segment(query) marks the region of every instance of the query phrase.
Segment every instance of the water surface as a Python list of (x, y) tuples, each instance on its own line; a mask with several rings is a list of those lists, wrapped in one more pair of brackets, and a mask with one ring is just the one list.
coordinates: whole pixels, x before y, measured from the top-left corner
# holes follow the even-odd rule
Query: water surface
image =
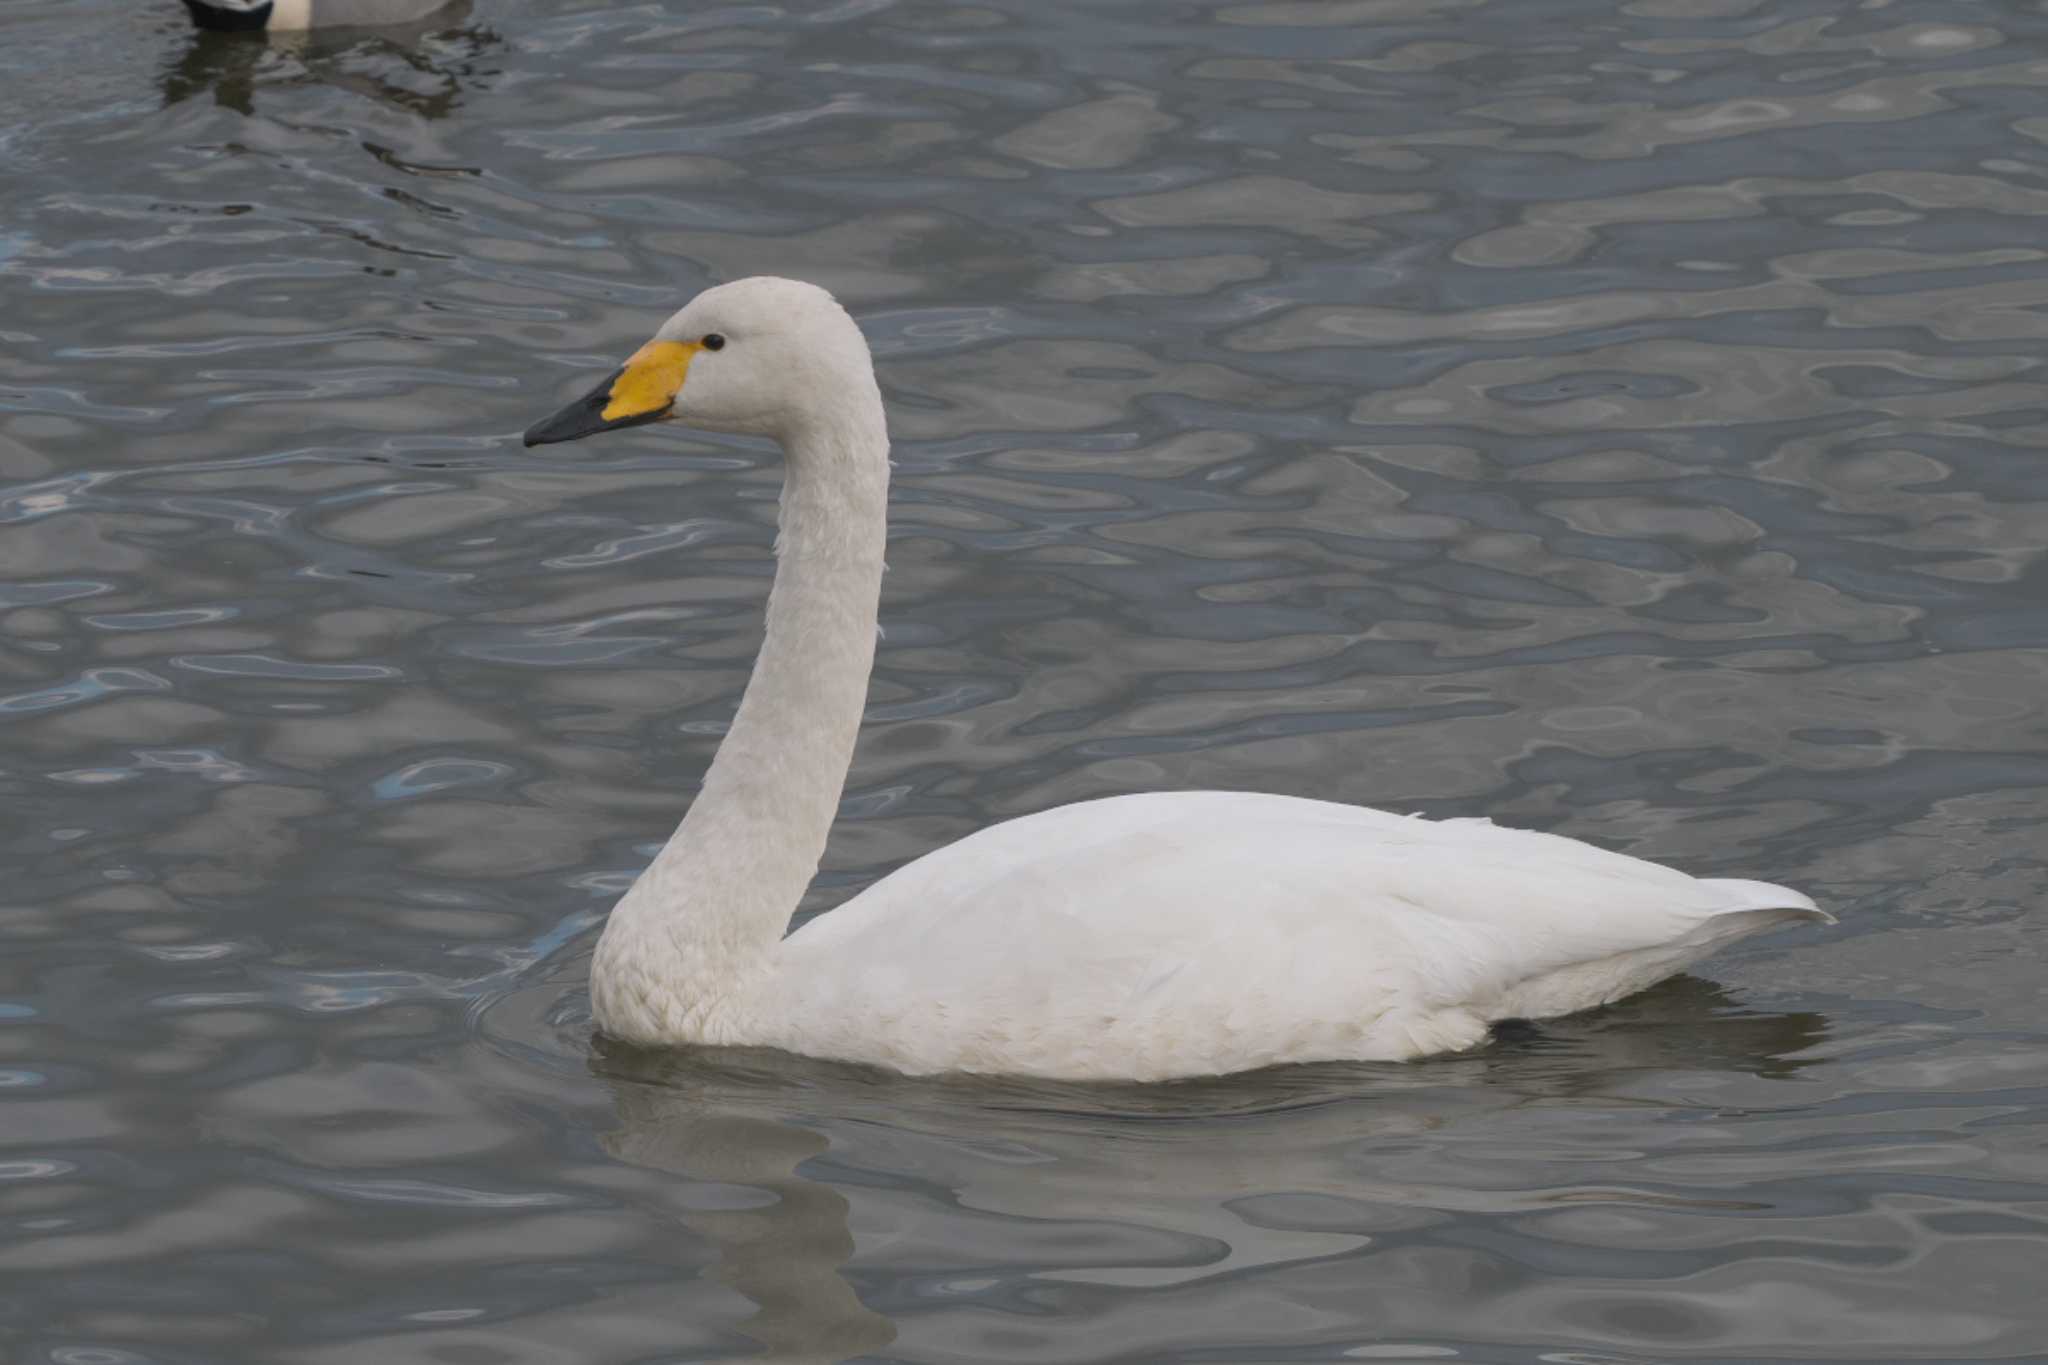
[[(191, 33), (174, 3), (0, 1), (0, 1046), (0, 1338), (9, 1359), (53, 1365), (793, 1361), (1954, 1361), (2048, 1357), (2048, 1144), (2043, 837), (2048, 818), (2048, 389), (2045, 385), (2048, 17), (2037, 6), (1960, 0), (1321, 0), (1317, 3), (563, 5), (483, 0), (413, 29), (271, 42)], [(1844, 921), (1752, 942), (1623, 1005), (1416, 1066), (1320, 1066), (1146, 1090), (906, 1079), (768, 1054), (659, 1056), (592, 1043), (583, 981), (595, 925), (686, 804), (745, 679), (770, 566), (776, 460), (755, 444), (660, 430), (523, 453), (514, 433), (606, 370), (695, 288), (757, 271), (802, 275), (838, 290), (874, 340), (898, 445), (893, 539), (871, 716), (810, 914), (913, 856), (1003, 817), (1131, 789), (1231, 786), (1518, 822), (1714, 874), (1800, 885)]]

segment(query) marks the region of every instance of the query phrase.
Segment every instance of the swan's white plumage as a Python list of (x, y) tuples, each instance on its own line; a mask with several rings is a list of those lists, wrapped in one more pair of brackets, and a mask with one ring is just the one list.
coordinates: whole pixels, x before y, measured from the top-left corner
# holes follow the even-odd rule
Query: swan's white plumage
[[(698, 799), (667, 846), (615, 909), (592, 964), (592, 1002), (601, 1028), (636, 1042), (766, 1045), (918, 1072), (965, 1070), (1074, 1078), (1157, 1079), (1316, 1059), (1406, 1059), (1475, 1045), (1495, 1019), (1563, 1014), (1631, 994), (1735, 938), (1795, 921), (1830, 918), (1802, 894), (1765, 883), (1705, 880), (1568, 839), (1470, 820), (1430, 821), (1322, 801), (1236, 792), (1154, 793), (1079, 803), (992, 826), (917, 860), (785, 938), (781, 933), (820, 856), (850, 757), (872, 659), (886, 505), (887, 433), (864, 341), (827, 294), (789, 281), (749, 280), (706, 291), (656, 336), (690, 352), (670, 416), (705, 427), (777, 435), (789, 456), (777, 574), (755, 675)], [(604, 390), (529, 432), (529, 441), (568, 439), (618, 423), (592, 415), (620, 411)]]
[(704, 1020), (707, 1041), (758, 1043), (923, 1072), (955, 1069), (1101, 1079), (1155, 1079), (1325, 1058), (1400, 1060), (1475, 1045), (1497, 1018), (1552, 1016), (1620, 998), (1671, 974), (1730, 938), (1820, 914), (1803, 895), (1757, 883), (1705, 881), (1568, 839), (1471, 820), (1430, 821), (1324, 802), (1248, 792), (1138, 794), (1070, 805), (989, 827), (919, 859), (788, 937), (773, 965)]

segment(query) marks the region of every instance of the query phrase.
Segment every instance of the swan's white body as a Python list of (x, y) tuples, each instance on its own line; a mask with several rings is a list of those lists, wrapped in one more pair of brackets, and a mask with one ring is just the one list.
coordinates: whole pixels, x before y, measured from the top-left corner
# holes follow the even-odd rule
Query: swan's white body
[(913, 862), (785, 938), (787, 921), (819, 861), (852, 754), (873, 656), (886, 514), (887, 440), (881, 402), (860, 332), (824, 291), (788, 281), (749, 280), (708, 291), (674, 317), (613, 382), (528, 435), (536, 443), (663, 417), (780, 438), (788, 455), (777, 574), (755, 673), (697, 800), (665, 848), (614, 910), (594, 957), (590, 989), (598, 1025), (610, 1035), (650, 1044), (758, 1044), (920, 1073), (957, 1070), (1072, 1078), (1151, 1080), (1321, 1059), (1403, 1060), (1478, 1044), (1494, 1019), (1562, 1015), (1631, 994), (1737, 937), (1826, 914), (1800, 893), (1759, 882), (1704, 880), (1564, 838), (1465, 820), (1435, 822), (1320, 801), (1233, 792), (1153, 793), (1081, 803), (995, 825)]

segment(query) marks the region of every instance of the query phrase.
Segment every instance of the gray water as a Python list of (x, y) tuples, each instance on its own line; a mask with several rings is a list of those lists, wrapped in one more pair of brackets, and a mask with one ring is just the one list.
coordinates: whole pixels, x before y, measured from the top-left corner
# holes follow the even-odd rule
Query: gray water
[[(2047, 11), (1971, 0), (1279, 0), (1275, 3), (569, 5), (483, 0), (413, 29), (285, 41), (194, 35), (171, 0), (0, 0), (0, 1357), (56, 1365), (777, 1361), (1054, 1362), (2019, 1360), (2048, 1358), (2048, 846)], [(526, 454), (514, 433), (593, 381), (700, 285), (757, 271), (802, 275), (838, 290), (871, 334), (893, 412), (898, 472), (883, 644), (868, 725), (810, 914), (911, 857), (1001, 818), (1103, 793), (1217, 785), (1553, 829), (1708, 875), (1751, 875), (1805, 887), (1843, 921), (1751, 942), (1616, 1008), (1504, 1032), (1481, 1052), (1409, 1066), (1326, 1065), (1152, 1089), (905, 1079), (769, 1054), (636, 1054), (592, 1041), (584, 983), (595, 924), (685, 806), (745, 679), (769, 568), (776, 461), (757, 445), (658, 429)]]

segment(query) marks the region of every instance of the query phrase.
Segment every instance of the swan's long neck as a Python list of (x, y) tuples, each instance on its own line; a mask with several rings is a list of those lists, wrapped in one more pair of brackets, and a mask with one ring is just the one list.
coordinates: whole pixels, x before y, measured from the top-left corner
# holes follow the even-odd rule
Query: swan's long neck
[(878, 395), (832, 420), (786, 434), (786, 481), (781, 500), (777, 571), (767, 604), (765, 638), (739, 708), (690, 810), (662, 851), (614, 910), (592, 966), (592, 1001), (599, 1025), (621, 1037), (675, 1035), (689, 1014), (706, 1010), (767, 965), (822, 855), (852, 757), (874, 655), (886, 528), (888, 438)]

